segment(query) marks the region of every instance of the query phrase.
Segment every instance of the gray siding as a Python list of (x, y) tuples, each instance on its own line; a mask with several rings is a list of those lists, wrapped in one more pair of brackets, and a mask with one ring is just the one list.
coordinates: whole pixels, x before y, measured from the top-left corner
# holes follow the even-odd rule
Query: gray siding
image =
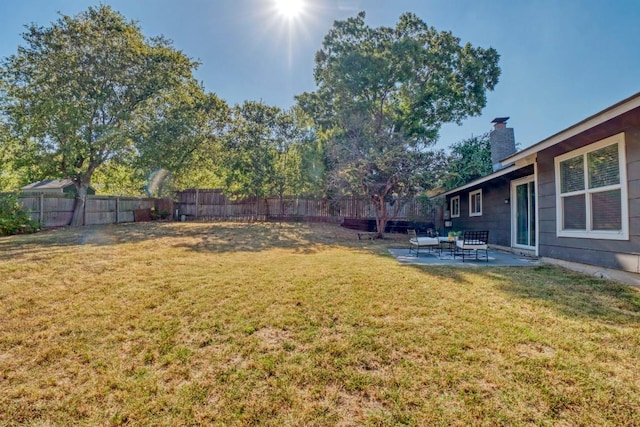
[[(512, 173), (492, 180), (475, 187), (448, 196), (447, 201), (448, 206), (451, 197), (460, 196), (460, 218), (452, 218), (452, 229), (457, 231), (472, 230), (489, 230), (489, 244), (511, 247), (511, 204), (505, 204), (504, 200), (510, 198), (510, 184), (512, 180), (533, 174), (533, 166), (528, 166)], [(482, 188), (482, 216), (469, 217), (469, 193)]]
[[(540, 256), (632, 272), (640, 272), (640, 110), (636, 109), (538, 153), (539, 244)], [(625, 132), (629, 205), (630, 237), (628, 241), (556, 237), (557, 222), (555, 206), (556, 200), (554, 160), (557, 156), (598, 141), (621, 132)]]

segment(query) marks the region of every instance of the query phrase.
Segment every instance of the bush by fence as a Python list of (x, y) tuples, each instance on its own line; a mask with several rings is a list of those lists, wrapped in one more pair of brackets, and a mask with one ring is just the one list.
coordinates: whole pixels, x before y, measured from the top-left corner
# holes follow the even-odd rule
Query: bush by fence
[(16, 194), (0, 194), (0, 235), (8, 235), (33, 232), (37, 230), (39, 226), (37, 222), (32, 220), (28, 214), (23, 210)]

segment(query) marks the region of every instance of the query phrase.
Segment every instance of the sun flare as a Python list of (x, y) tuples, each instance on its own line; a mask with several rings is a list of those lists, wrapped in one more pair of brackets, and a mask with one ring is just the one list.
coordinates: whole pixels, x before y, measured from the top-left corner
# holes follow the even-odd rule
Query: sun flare
[(304, 11), (305, 5), (303, 0), (275, 0), (275, 7), (278, 13), (288, 19), (293, 19), (299, 16)]

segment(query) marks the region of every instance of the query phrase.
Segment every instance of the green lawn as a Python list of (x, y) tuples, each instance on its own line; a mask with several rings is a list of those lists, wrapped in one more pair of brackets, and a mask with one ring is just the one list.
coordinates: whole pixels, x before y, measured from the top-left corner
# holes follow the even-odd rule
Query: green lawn
[(0, 238), (0, 425), (342, 425), (640, 425), (640, 293), (634, 289), (553, 267), (503, 268), (444, 268), (400, 265), (385, 252), (388, 245), (405, 245), (404, 240), (358, 241), (352, 232), (324, 225), (149, 223), (53, 231), (32, 235)]

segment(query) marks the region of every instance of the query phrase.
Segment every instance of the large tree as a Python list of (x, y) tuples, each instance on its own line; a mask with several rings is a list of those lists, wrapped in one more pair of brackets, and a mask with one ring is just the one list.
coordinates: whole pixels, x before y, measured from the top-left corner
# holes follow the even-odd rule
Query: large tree
[(14, 192), (18, 190), (27, 183), (38, 179), (42, 172), (40, 165), (29, 162), (27, 159), (35, 156), (37, 152), (37, 148), (33, 141), (27, 141), (23, 143), (13, 136), (8, 125), (5, 121), (6, 118), (0, 115), (0, 192)]
[[(210, 172), (216, 172), (216, 163), (211, 161), (219, 156), (222, 138), (226, 134), (230, 118), (230, 110), (226, 103), (214, 94), (204, 92), (200, 85), (193, 83), (166, 92), (147, 103), (136, 115), (132, 129), (138, 156), (135, 163), (139, 169), (153, 172), (152, 177), (165, 177), (169, 180), (185, 183), (190, 182), (192, 186), (205, 187), (211, 180)], [(147, 191), (155, 194), (153, 181), (147, 184)]]
[(436, 141), (441, 124), (449, 122), (459, 123), (466, 117), (479, 114), (486, 103), (486, 91), (495, 88), (500, 72), (498, 62), (499, 56), (495, 50), (462, 45), (450, 32), (438, 32), (411, 13), (403, 14), (395, 27), (371, 28), (365, 24), (365, 15), (363, 11), (355, 17), (336, 22), (324, 39), (322, 49), (316, 53), (314, 75), (318, 87), (316, 92), (303, 94), (297, 97), (299, 104), (315, 118), (322, 134), (326, 135), (332, 182), (338, 192), (367, 196), (375, 208), (378, 236), (382, 237), (387, 222), (397, 215), (403, 203), (411, 196), (435, 184), (435, 164), (439, 164), (443, 154), (426, 150)]
[(36, 154), (29, 153), (30, 161), (43, 167), (43, 174), (51, 177), (72, 179), (78, 190), (72, 225), (80, 225), (87, 191), (95, 170), (106, 161), (115, 161), (122, 156), (130, 156), (136, 149), (129, 132), (139, 109), (158, 97), (173, 91), (179, 86), (193, 84), (192, 72), (196, 64), (162, 37), (146, 39), (137, 23), (127, 21), (124, 17), (107, 6), (100, 5), (72, 17), (63, 15), (48, 28), (31, 24), (23, 35), (26, 44), (19, 47), (17, 53), (5, 59), (0, 67), (1, 86), (0, 107), (12, 126), (12, 131), (27, 144), (37, 144)]
[[(305, 150), (305, 146), (310, 140), (310, 132), (306, 126), (304, 113), (295, 109), (288, 111), (256, 101), (247, 101), (233, 108), (228, 132), (224, 139), (223, 149), (220, 157), (227, 191), (234, 195), (244, 197), (255, 197), (258, 202), (269, 196), (279, 196), (282, 201), (284, 195), (298, 194), (304, 191), (309, 182), (303, 169)], [(256, 212), (257, 216), (269, 212)]]
[(156, 197), (170, 196), (176, 189), (191, 188), (211, 188), (220, 186), (219, 167), (216, 160), (219, 156), (222, 135), (226, 132), (229, 118), (229, 109), (226, 103), (213, 94), (206, 94), (198, 84), (194, 82), (164, 93), (147, 102), (142, 108), (138, 108), (130, 125), (129, 135), (134, 142), (129, 156), (122, 156), (116, 161), (107, 161), (98, 168), (94, 174), (94, 188), (102, 193), (110, 194), (149, 195)]

